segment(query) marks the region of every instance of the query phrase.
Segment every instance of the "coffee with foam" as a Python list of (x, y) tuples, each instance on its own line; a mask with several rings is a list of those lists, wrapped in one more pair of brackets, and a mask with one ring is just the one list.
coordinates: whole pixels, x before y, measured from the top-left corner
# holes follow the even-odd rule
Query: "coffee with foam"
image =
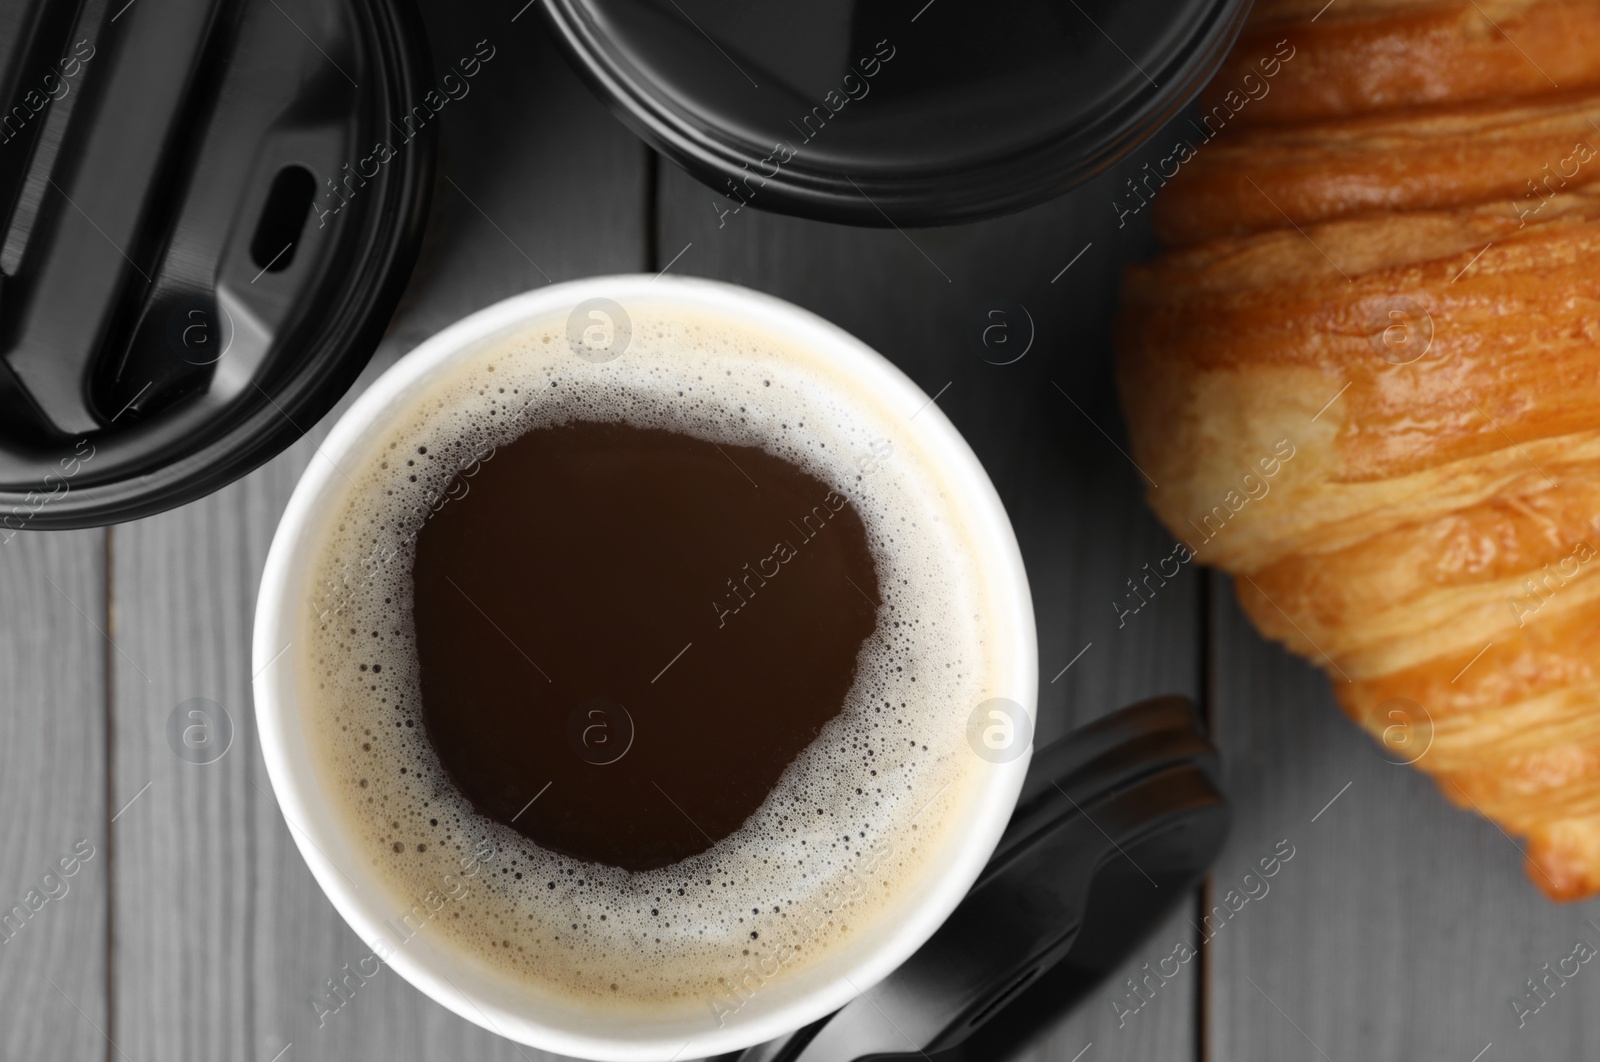
[[(318, 772), (352, 846), (389, 893), (395, 909), (393, 948), (424, 931), (541, 998), (647, 1020), (722, 1020), (752, 996), (807, 977), (880, 938), (904, 906), (924, 893), (973, 820), (972, 803), (988, 766), (968, 748), (965, 727), (972, 707), (991, 695), (1009, 650), (983, 621), (995, 609), (949, 489), (897, 415), (799, 344), (734, 319), (662, 302), (629, 304), (633, 332), (624, 355), (599, 362), (574, 355), (564, 316), (537, 322), (466, 357), (426, 382), (341, 467), (345, 488), (316, 536), (315, 597), (293, 646)], [(479, 812), (452, 784), (423, 732), (412, 575), (418, 533), (501, 447), (531, 431), (569, 423), (620, 423), (765, 451), (804, 470), (849, 500), (865, 525), (878, 577), (878, 625), (862, 647), (843, 708), (789, 766), (760, 807), (739, 827), (704, 851), (666, 866), (634, 872), (558, 854)]]

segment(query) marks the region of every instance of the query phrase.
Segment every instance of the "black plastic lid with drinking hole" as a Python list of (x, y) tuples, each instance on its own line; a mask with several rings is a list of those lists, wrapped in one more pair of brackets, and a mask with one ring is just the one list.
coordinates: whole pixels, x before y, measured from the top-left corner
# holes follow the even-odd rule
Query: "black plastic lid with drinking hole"
[(708, 210), (756, 208), (860, 225), (933, 225), (998, 215), (1042, 202), (1099, 173), (1147, 138), (1194, 97), (1219, 66), (1249, 10), (1249, 0), (817, 0), (802, 4), (730, 3), (726, 0), (546, 0), (540, 5), (575, 64), (619, 116), (658, 150), (728, 198)]
[(332, 407), (366, 364), (389, 320), (417, 255), (430, 192), (436, 123), (424, 101), (435, 87), (420, 21), (405, 0), (11, 0), (0, 9), (0, 366), (0, 542), (19, 530), (97, 525), (142, 516), (191, 500), (235, 480), (281, 451)]

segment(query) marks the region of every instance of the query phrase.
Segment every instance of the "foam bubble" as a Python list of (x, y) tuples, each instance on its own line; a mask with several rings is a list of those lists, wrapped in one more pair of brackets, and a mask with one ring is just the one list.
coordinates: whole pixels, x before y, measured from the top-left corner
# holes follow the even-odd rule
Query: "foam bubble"
[[(296, 643), (303, 700), (317, 733), (318, 772), (359, 855), (386, 884), (396, 905), (395, 937), (429, 931), (544, 997), (670, 1018), (736, 1012), (745, 998), (814, 966), (885, 923), (934, 876), (965, 825), (980, 761), (967, 748), (963, 729), (972, 706), (990, 693), (1002, 649), (987, 641), (979, 620), (986, 600), (962, 529), (939, 478), (896, 415), (829, 373), (814, 356), (785, 339), (738, 322), (661, 305), (630, 306), (633, 332), (627, 355), (599, 363), (573, 356), (559, 317), (490, 346), (415, 394), (406, 413), (384, 427), (341, 469), (349, 481), (317, 543), (314, 602)], [(497, 447), (531, 429), (575, 420), (620, 421), (765, 449), (802, 467), (850, 499), (865, 524), (880, 578), (880, 622), (858, 658), (857, 680), (844, 706), (744, 826), (699, 856), (657, 870), (633, 873), (557, 855), (475, 811), (448, 781), (423, 733), (411, 607), (411, 550), (417, 529)]]

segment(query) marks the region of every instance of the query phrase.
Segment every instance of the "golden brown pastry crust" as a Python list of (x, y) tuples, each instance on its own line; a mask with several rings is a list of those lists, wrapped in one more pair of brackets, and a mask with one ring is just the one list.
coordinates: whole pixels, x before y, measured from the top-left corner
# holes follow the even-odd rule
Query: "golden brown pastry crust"
[[(1387, 705), (1414, 701), (1432, 722), (1432, 745), (1417, 765), (1435, 775), (1447, 797), (1526, 837), (1530, 878), (1552, 898), (1573, 899), (1600, 893), (1600, 183), (1600, 3), (1481, 4), (1521, 48), (1551, 46), (1514, 69), (1501, 36), (1481, 34), (1459, 5), (1340, 0), (1337, 18), (1298, 0), (1259, 7), (1229, 69), (1244, 70), (1265, 42), (1293, 39), (1297, 50), (1266, 94), (1199, 150), (1156, 195), (1156, 226), (1169, 252), (1128, 270), (1118, 331), (1118, 378), (1136, 460), (1156, 483), (1148, 497), (1165, 524), (1205, 561), (1235, 573), (1239, 600), (1259, 630), (1326, 668), (1343, 708), (1377, 737), (1388, 725)], [(1569, 80), (1557, 92), (1535, 66)]]
[(1548, 196), (1586, 183), (1600, 167), (1592, 147), (1600, 144), (1600, 99), (1588, 93), (1543, 97), (1536, 100), (1470, 104), (1422, 113), (1402, 111), (1293, 126), (1218, 131), (1211, 141), (1198, 144), (1180, 179), (1161, 189), (1154, 206), (1156, 231), (1163, 243), (1176, 246), (1220, 236), (1323, 221), (1377, 211), (1408, 211), (1448, 208), (1504, 198), (1518, 200), (1511, 209), (1532, 211)]
[(1543, 3), (1459, 0), (1447, 3), (1430, 0), (1409, 4), (1355, 0), (1261, 0), (1237, 46), (1201, 100), (1207, 113), (1230, 91), (1262, 91), (1244, 77), (1260, 73), (1259, 58), (1273, 53), (1279, 41), (1290, 41), (1296, 57), (1274, 76), (1267, 94), (1239, 113), (1240, 124), (1299, 123), (1432, 105), (1455, 105), (1600, 85), (1600, 32), (1590, 2)]

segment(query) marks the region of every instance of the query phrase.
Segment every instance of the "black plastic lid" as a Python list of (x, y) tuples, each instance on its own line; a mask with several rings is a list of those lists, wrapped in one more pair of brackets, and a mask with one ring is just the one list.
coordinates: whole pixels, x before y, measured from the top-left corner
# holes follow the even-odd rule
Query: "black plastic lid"
[(997, 215), (1039, 203), (1102, 171), (1154, 132), (1197, 93), (1225, 57), (1250, 6), (1248, 0), (817, 0), (804, 3), (730, 3), (726, 0), (546, 0), (541, 7), (579, 69), (627, 123), (653, 146), (730, 199), (727, 208), (750, 206), (839, 222), (878, 226), (939, 224)]
[(281, 451), (332, 407), (367, 362), (388, 322), (417, 254), (431, 185), (435, 122), (426, 100), (434, 87), (424, 35), (406, 0), (11, 0), (0, 9), (0, 278), (0, 541), (18, 529), (88, 526), (143, 516), (193, 499), (235, 480)]

